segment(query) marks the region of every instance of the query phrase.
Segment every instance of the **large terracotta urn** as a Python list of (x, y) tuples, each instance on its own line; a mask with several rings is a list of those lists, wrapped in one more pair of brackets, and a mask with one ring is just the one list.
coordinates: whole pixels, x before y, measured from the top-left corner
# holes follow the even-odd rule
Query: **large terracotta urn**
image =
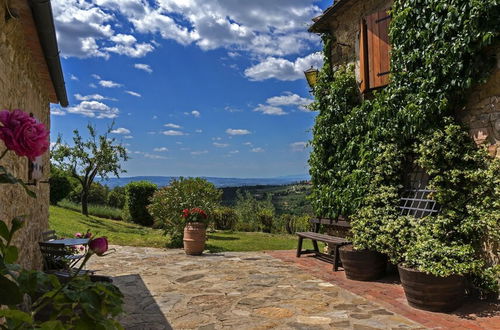
[(206, 236), (206, 225), (201, 222), (188, 222), (184, 229), (184, 235), (183, 240), (185, 253), (188, 255), (201, 255), (204, 250), (205, 246)]

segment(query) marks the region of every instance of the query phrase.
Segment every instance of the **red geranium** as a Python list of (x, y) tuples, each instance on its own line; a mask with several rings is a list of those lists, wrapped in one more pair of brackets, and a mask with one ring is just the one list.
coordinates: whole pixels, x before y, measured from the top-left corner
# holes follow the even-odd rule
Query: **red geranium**
[(182, 216), (186, 221), (187, 222), (203, 222), (208, 219), (206, 212), (199, 208), (194, 208), (190, 209), (184, 209), (182, 212)]

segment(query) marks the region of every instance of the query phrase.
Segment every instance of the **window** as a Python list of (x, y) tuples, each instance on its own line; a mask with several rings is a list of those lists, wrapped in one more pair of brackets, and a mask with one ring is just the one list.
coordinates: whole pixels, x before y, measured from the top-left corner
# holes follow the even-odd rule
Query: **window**
[(389, 83), (390, 63), (389, 25), (391, 17), (385, 10), (370, 15), (362, 19), (360, 26), (360, 45), (359, 49), (360, 53), (360, 69), (361, 91), (364, 92), (385, 86)]

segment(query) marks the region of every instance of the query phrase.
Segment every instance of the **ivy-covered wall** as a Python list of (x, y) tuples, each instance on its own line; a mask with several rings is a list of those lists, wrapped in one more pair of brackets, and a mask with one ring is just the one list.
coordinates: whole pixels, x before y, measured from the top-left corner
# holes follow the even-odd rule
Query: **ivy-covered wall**
[[(344, 37), (342, 30), (323, 35), (325, 62), (314, 90), (315, 100), (309, 108), (319, 111), (313, 130), (312, 149), (309, 161), (313, 187), (311, 202), (318, 216), (334, 218), (340, 215), (348, 216), (351, 222), (354, 248), (374, 250), (387, 254), (392, 262), (437, 276), (464, 275), (482, 292), (498, 293), (500, 266), (498, 262), (500, 235), (500, 158), (498, 154), (498, 60), (500, 1), (440, 0), (394, 0), (391, 7), (392, 20), (390, 25), (391, 55), (391, 78), (388, 86), (367, 98), (360, 97), (357, 74), (347, 58), (359, 61), (355, 47), (346, 47), (350, 51), (337, 58), (332, 46)], [(433, 192), (428, 196), (441, 206), (438, 214), (419, 218), (401, 215), (400, 199), (405, 190), (405, 178), (413, 166), (417, 166), (430, 177), (424, 184)], [(332, 27), (358, 24), (361, 17), (379, 9), (375, 6), (371, 12), (349, 12), (357, 7), (346, 5), (333, 17)], [(366, 2), (351, 0), (351, 4)], [(351, 38), (356, 40), (356, 31)]]

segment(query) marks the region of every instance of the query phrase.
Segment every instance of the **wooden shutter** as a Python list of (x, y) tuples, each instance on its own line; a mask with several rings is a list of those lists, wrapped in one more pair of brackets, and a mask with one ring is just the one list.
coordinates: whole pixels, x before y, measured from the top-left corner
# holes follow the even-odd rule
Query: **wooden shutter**
[(385, 11), (381, 11), (366, 17), (367, 38), (368, 56), (368, 71), (369, 88), (372, 89), (382, 87), (389, 83), (390, 63), (390, 54), (389, 31), (390, 15)]
[(360, 89), (362, 93), (366, 92), (369, 88), (369, 80), (368, 55), (367, 32), (366, 20), (362, 19), (360, 23), (359, 47), (359, 55), (360, 61), (359, 65), (360, 73)]

